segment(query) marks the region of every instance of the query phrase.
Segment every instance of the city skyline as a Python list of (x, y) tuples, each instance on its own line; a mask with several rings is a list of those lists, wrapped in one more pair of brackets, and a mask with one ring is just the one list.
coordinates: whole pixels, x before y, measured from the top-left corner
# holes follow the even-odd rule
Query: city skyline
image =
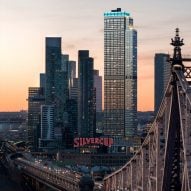
[[(0, 50), (2, 54), (0, 56), (0, 74), (1, 78), (0, 83), (0, 111), (13, 111), (23, 109), (27, 109), (27, 93), (28, 87), (34, 87), (39, 85), (39, 73), (44, 72), (45, 60), (45, 36), (59, 36), (63, 38), (63, 48), (62, 52), (70, 55), (70, 59), (77, 61), (77, 52), (81, 49), (89, 49), (91, 54), (95, 61), (95, 69), (100, 70), (100, 75), (103, 76), (103, 12), (120, 7), (124, 10), (131, 13), (131, 15), (134, 19), (134, 24), (138, 32), (138, 110), (144, 111), (153, 109), (154, 99), (153, 87), (154, 85), (154, 54), (159, 52), (172, 54), (172, 49), (170, 46), (170, 38), (173, 37), (174, 31), (177, 26), (180, 28), (180, 35), (184, 38), (185, 46), (183, 49), (183, 54), (189, 54), (189, 49), (191, 49), (191, 30), (189, 27), (189, 22), (191, 15), (189, 8), (191, 4), (188, 0), (179, 1), (174, 0), (156, 2), (145, 0), (140, 2), (137, 0), (130, 2), (122, 0), (111, 0), (109, 4), (106, 0), (100, 2), (83, 0), (79, 2), (75, 0), (58, 0), (54, 1), (48, 0), (43, 0), (35, 3), (31, 0), (26, 1), (20, 0), (13, 1), (9, 0), (0, 0)], [(149, 87), (150, 93), (144, 90)]]

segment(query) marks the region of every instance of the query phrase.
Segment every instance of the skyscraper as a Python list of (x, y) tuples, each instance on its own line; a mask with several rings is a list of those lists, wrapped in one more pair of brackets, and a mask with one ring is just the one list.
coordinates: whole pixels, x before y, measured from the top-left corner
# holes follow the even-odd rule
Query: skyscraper
[(79, 136), (84, 137), (93, 137), (95, 134), (96, 129), (95, 124), (95, 112), (94, 105), (95, 107), (94, 98), (94, 82), (93, 77), (94, 79), (93, 70), (93, 58), (89, 57), (89, 51), (87, 50), (80, 50), (78, 54), (78, 132)]
[(38, 150), (38, 140), (40, 137), (40, 125), (41, 109), (41, 105), (43, 105), (45, 103), (44, 90), (43, 88), (35, 87), (29, 87), (28, 94), (28, 141), (30, 145), (32, 150)]
[(109, 12), (104, 12), (104, 93), (104, 118), (105, 122), (104, 127), (104, 134), (109, 136), (120, 137), (124, 137), (126, 138), (131, 137), (136, 134), (137, 122), (137, 32), (133, 26), (133, 20), (128, 12), (122, 11), (118, 8)]
[(99, 72), (98, 70), (94, 70), (94, 85), (96, 92), (96, 112), (102, 112), (102, 76), (99, 76)]
[(39, 147), (42, 148), (49, 148), (53, 147), (54, 144), (51, 143), (55, 142), (54, 137), (54, 111), (55, 107), (52, 105), (42, 105), (41, 108), (41, 135), (39, 141)]
[(157, 113), (163, 97), (165, 92), (165, 90), (170, 79), (171, 71), (171, 66), (169, 62), (168, 61), (170, 57), (168, 54), (162, 53), (158, 53), (156, 54), (155, 55), (155, 59), (154, 64), (155, 62), (154, 70), (155, 80), (154, 87), (155, 91), (154, 104), (155, 114)]
[(61, 69), (61, 38), (59, 37), (46, 37), (46, 69), (45, 67), (46, 75), (46, 90), (45, 94), (46, 98), (46, 104), (52, 104), (54, 101), (55, 103), (55, 83), (56, 71), (60, 71)]
[(55, 107), (55, 125), (57, 125), (62, 126), (63, 122), (63, 116), (65, 109), (66, 100), (67, 100), (69, 95), (68, 88), (68, 76), (67, 71), (64, 70), (63, 61), (62, 63), (61, 46), (61, 38), (59, 37), (47, 37), (46, 40), (46, 85), (45, 92), (46, 104), (48, 105), (52, 105), (52, 103)]

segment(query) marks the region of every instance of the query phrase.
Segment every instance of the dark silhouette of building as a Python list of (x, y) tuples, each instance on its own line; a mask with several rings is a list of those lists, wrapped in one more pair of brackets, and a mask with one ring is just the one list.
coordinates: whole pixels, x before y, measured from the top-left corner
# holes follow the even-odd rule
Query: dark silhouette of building
[(73, 99), (69, 99), (69, 101), (68, 99), (66, 103), (67, 113), (67, 125), (65, 127), (64, 132), (65, 146), (68, 150), (69, 149), (73, 148), (73, 141), (76, 136), (77, 138), (78, 132), (78, 109), (77, 100)]
[(96, 90), (96, 112), (102, 112), (102, 76), (99, 76), (99, 70), (94, 70), (94, 86)]
[(46, 65), (45, 69), (46, 73), (46, 90), (45, 94), (46, 98), (46, 103), (48, 104), (52, 104), (54, 101), (55, 103), (55, 94), (56, 90), (55, 89), (55, 85), (56, 81), (55, 80), (57, 71), (61, 71), (61, 38), (59, 37), (47, 37), (46, 40)]
[(45, 73), (40, 73), (40, 87), (44, 89), (45, 92), (46, 81), (46, 77)]
[(31, 147), (31, 149), (35, 151), (38, 150), (38, 140), (40, 137), (40, 130), (41, 122), (40, 124), (41, 110), (41, 104), (42, 106), (45, 102), (45, 99), (44, 92), (43, 88), (35, 87), (29, 87), (28, 94), (28, 140), (29, 144)]
[(63, 124), (63, 115), (66, 109), (65, 107), (66, 101), (67, 100), (69, 95), (68, 90), (68, 76), (67, 71), (64, 70), (61, 52), (61, 38), (59, 37), (47, 37), (46, 40), (46, 81), (45, 96), (46, 104), (53, 104), (55, 107), (55, 126), (60, 126), (60, 128)]
[(93, 58), (89, 57), (89, 51), (87, 50), (80, 50), (78, 54), (78, 135), (82, 137), (94, 137), (96, 131), (95, 116), (95, 106), (94, 99), (95, 101), (94, 95), (95, 97), (94, 86), (94, 78), (93, 67), (94, 65)]
[(73, 86), (71, 87), (70, 96), (71, 99), (76, 99), (74, 100), (78, 101), (78, 78), (73, 78)]

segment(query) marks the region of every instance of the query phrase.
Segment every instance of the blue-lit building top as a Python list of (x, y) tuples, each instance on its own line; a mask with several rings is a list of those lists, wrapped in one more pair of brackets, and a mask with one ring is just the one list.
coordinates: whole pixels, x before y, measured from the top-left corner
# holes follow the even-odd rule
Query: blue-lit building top
[(104, 18), (105, 16), (110, 17), (123, 17), (130, 16), (130, 13), (129, 13), (125, 11), (121, 11), (121, 9), (120, 8), (116, 8), (118, 9), (107, 12), (104, 13)]

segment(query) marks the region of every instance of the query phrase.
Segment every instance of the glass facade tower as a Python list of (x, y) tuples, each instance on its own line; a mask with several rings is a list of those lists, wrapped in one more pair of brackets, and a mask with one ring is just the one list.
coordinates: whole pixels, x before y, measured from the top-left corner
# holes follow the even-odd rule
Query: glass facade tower
[(157, 53), (156, 55), (155, 53), (154, 64), (155, 62), (154, 69), (155, 81), (154, 85), (155, 93), (154, 102), (155, 114), (157, 114), (159, 108), (161, 103), (164, 96), (165, 91), (167, 87), (168, 83), (170, 79), (171, 71), (171, 66), (169, 62), (167, 61), (170, 59), (170, 55), (169, 54), (161, 53)]
[(95, 124), (96, 126), (95, 119), (95, 113), (96, 111), (94, 105), (95, 107), (94, 90), (94, 77), (93, 73), (94, 63), (93, 58), (89, 57), (89, 51), (87, 50), (79, 50), (78, 57), (78, 135), (82, 137), (94, 137), (96, 129)]
[(56, 82), (55, 83), (56, 73), (57, 71), (61, 71), (61, 38), (59, 37), (46, 37), (46, 90), (45, 94), (46, 100), (46, 104), (53, 104), (55, 101), (55, 92), (56, 92), (55, 88)]
[(137, 32), (133, 26), (133, 20), (128, 12), (120, 11), (122, 9), (118, 8), (109, 12), (104, 12), (104, 122), (105, 120), (104, 129), (104, 134), (109, 136), (118, 137), (124, 137), (126, 138), (134, 136), (136, 134), (137, 122)]
[(63, 125), (63, 115), (66, 109), (65, 107), (66, 101), (67, 100), (69, 96), (68, 85), (68, 76), (67, 71), (65, 71), (63, 67), (64, 65), (61, 53), (61, 38), (59, 37), (46, 37), (46, 73), (45, 96), (45, 100), (47, 105), (52, 105), (52, 103), (55, 107), (55, 121), (56, 125)]

